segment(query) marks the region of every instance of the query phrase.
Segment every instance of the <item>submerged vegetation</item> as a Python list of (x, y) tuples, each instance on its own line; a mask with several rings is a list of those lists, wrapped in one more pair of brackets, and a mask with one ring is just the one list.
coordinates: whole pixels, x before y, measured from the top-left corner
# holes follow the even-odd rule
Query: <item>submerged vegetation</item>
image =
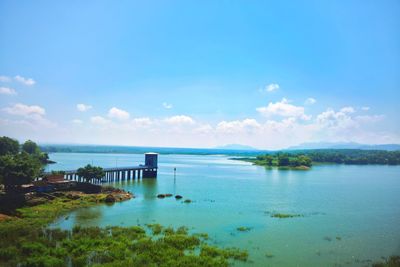
[(304, 217), (304, 215), (300, 214), (294, 214), (278, 213), (272, 213), (270, 217), (275, 218), (283, 219), (286, 218)]
[(372, 264), (373, 267), (400, 267), (400, 256), (396, 255), (397, 256), (391, 256), (383, 262), (377, 262)]
[(6, 217), (0, 223), (0, 266), (129, 266), (227, 266), (234, 260), (246, 261), (248, 256), (247, 252), (232, 248), (223, 249), (211, 246), (204, 241), (209, 237), (204, 234), (189, 234), (187, 227), (181, 227), (176, 230), (170, 227), (165, 228), (158, 224), (146, 225), (152, 233), (147, 233), (145, 228), (137, 226), (125, 227), (112, 226), (106, 227), (75, 227), (71, 230), (52, 229), (46, 226), (56, 218), (77, 207), (86, 207), (104, 200), (106, 194), (95, 194), (91, 195), (84, 195), (78, 199), (72, 199), (65, 197), (59, 197), (46, 203), (32, 207), (25, 207), (17, 210), (18, 217)]
[(235, 229), (238, 231), (243, 232), (247, 232), (251, 230), (252, 228), (251, 227), (241, 226)]

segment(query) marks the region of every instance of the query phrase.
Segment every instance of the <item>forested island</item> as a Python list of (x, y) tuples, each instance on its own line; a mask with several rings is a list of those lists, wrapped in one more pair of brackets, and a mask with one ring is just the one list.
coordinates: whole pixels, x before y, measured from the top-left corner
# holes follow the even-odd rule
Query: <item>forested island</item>
[(302, 155), (297, 155), (285, 153), (278, 153), (274, 154), (260, 155), (253, 158), (248, 157), (246, 158), (232, 158), (238, 160), (242, 160), (254, 163), (256, 165), (271, 167), (287, 168), (294, 169), (305, 169), (303, 170), (309, 169), (312, 165), (312, 160), (308, 156)]
[(256, 165), (272, 167), (300, 169), (309, 169), (312, 165), (317, 163), (350, 164), (366, 165), (370, 164), (383, 165), (400, 165), (400, 151), (368, 150), (344, 149), (319, 149), (317, 150), (302, 150), (286, 152), (280, 152), (270, 153), (263, 155), (259, 155), (252, 157), (232, 158), (232, 159), (252, 162)]

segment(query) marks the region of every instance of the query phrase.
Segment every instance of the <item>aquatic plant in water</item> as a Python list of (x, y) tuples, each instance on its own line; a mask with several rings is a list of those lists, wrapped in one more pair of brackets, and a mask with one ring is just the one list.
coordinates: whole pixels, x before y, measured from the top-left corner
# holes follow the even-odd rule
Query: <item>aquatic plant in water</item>
[(303, 215), (301, 214), (292, 214), (278, 213), (275, 213), (271, 214), (272, 219), (273, 218), (277, 218), (281, 219), (286, 218), (303, 217)]
[(97, 203), (99, 199), (105, 196), (84, 196), (77, 200), (60, 198), (44, 204), (33, 207), (29, 207), (18, 210), (19, 218), (14, 218), (0, 222), (0, 266), (131, 266), (228, 266), (235, 260), (246, 261), (248, 257), (247, 252), (232, 248), (220, 248), (206, 244), (207, 235), (196, 234), (192, 235), (188, 233), (188, 228), (182, 227), (175, 229), (171, 227), (163, 227), (158, 224), (146, 225), (153, 232), (149, 235), (144, 228), (138, 226), (124, 227), (115, 226), (103, 227), (84, 227), (76, 226), (72, 230), (50, 229), (45, 226), (56, 218), (76, 207), (87, 206)]
[(236, 230), (242, 232), (247, 232), (251, 230), (252, 228), (251, 227), (239, 226), (241, 227), (237, 227)]
[(400, 256), (398, 255), (392, 255), (394, 256), (390, 256), (389, 258), (382, 262), (377, 262), (372, 264), (372, 267), (399, 267), (400, 265)]

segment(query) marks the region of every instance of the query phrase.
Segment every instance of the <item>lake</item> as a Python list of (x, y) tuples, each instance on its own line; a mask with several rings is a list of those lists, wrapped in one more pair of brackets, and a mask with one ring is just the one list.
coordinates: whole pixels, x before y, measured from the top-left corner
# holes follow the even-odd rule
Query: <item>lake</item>
[[(188, 226), (192, 232), (205, 232), (209, 234), (212, 243), (222, 246), (231, 246), (247, 249), (250, 255), (248, 263), (238, 263), (237, 266), (364, 266), (393, 254), (400, 254), (400, 166), (318, 165), (307, 171), (267, 169), (244, 162), (231, 160), (228, 156), (218, 155), (159, 155), (159, 167), (158, 178), (123, 182), (111, 185), (133, 192), (136, 198), (109, 206), (103, 205), (76, 210), (68, 216), (60, 217), (53, 226), (69, 229), (75, 225), (90, 226), (118, 225), (123, 226), (157, 223), (167, 226)], [(48, 166), (48, 170), (64, 170), (77, 168), (89, 163), (104, 167), (137, 165), (144, 162), (144, 154), (51, 153), (49, 158), (57, 163)], [(178, 194), (194, 202), (186, 204), (173, 198), (158, 199), (156, 195), (160, 193)], [(271, 217), (271, 213), (281, 213), (300, 214), (301, 217), (280, 219)], [(241, 226), (252, 228), (246, 232), (241, 232), (236, 229)], [(173, 170), (176, 166), (177, 171), (175, 179)]]

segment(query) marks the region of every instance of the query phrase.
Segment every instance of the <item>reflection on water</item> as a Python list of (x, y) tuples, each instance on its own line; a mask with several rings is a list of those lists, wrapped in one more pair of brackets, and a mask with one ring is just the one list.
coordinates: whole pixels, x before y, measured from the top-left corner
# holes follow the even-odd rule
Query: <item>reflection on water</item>
[(137, 187), (141, 187), (141, 190), (140, 190), (144, 199), (154, 199), (154, 197), (158, 194), (157, 179), (143, 179), (139, 181), (138, 181), (136, 185)]

